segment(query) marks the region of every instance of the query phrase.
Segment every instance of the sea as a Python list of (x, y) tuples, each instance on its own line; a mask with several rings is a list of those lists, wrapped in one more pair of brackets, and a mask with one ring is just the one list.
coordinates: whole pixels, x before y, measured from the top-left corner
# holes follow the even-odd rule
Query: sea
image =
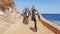
[(60, 26), (60, 14), (42, 14), (43, 17), (48, 20), (52, 22), (53, 23), (54, 23), (59, 26)]

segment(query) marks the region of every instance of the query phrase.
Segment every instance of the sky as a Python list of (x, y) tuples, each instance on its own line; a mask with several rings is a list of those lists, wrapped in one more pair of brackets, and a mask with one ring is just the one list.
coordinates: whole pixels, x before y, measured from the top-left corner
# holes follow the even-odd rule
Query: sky
[(23, 8), (28, 7), (31, 11), (32, 6), (34, 5), (36, 10), (41, 13), (44, 14), (60, 14), (60, 0), (14, 0), (15, 5), (16, 7), (20, 12), (21, 13), (23, 9)]

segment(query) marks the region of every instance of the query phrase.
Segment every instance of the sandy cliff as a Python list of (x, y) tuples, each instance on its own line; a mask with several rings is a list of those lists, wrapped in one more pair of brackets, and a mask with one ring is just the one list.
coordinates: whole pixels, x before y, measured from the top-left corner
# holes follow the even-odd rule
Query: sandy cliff
[[(33, 21), (29, 20), (29, 21), (28, 25), (27, 25), (22, 22), (23, 18), (19, 13), (17, 9), (15, 7), (14, 4), (10, 4), (14, 6), (14, 7), (10, 6), (9, 5), (7, 9), (6, 7), (8, 6), (4, 6), (3, 8), (6, 8), (3, 10), (5, 11), (1, 10), (1, 7), (0, 9), (1, 13), (0, 11), (0, 34), (60, 34), (59, 31), (60, 33), (60, 26), (57, 26), (49, 22), (42, 17), (42, 15), (40, 15), (41, 17), (41, 21), (38, 21), (37, 24), (38, 31), (36, 32), (33, 31), (34, 23)], [(1, 3), (1, 5), (2, 5), (2, 4)], [(53, 27), (52, 28), (52, 26), (53, 26)], [(49, 27), (50, 27), (50, 28), (49, 29)], [(31, 28), (32, 28), (32, 29), (31, 30)]]

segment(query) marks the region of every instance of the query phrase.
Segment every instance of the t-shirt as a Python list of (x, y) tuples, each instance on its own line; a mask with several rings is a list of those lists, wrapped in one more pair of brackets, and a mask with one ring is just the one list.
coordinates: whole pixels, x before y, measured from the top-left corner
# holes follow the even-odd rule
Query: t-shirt
[(36, 10), (35, 15), (35, 19), (38, 20), (38, 12)]
[(24, 16), (29, 16), (30, 12), (29, 10), (25, 11), (24, 12)]

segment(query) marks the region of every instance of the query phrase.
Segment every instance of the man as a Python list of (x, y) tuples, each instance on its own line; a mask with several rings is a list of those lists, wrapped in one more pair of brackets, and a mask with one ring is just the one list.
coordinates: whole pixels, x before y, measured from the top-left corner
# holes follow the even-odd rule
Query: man
[(28, 24), (29, 20), (30, 10), (27, 8), (26, 7), (23, 11), (24, 16), (23, 17), (23, 23)]
[(32, 19), (34, 22), (34, 30), (37, 31), (37, 19), (39, 19), (38, 15), (39, 17), (38, 13), (34, 7), (33, 5), (31, 11), (32, 9)]

